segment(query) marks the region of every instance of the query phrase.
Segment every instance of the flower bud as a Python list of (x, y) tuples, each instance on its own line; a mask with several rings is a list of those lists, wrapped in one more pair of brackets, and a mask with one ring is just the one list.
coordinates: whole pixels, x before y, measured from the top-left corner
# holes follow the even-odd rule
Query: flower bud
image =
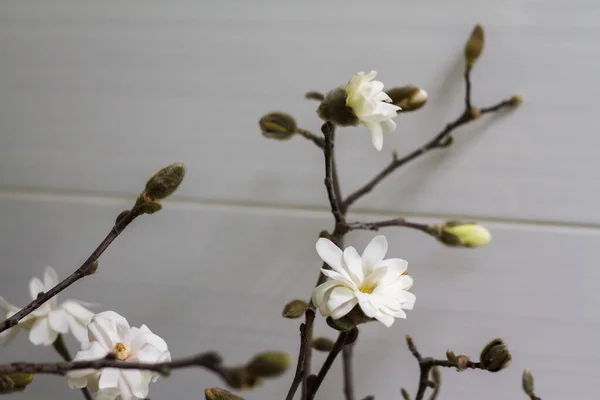
[(344, 87), (339, 87), (326, 94), (324, 99), (319, 106), (317, 110), (318, 116), (325, 121), (328, 121), (340, 126), (353, 126), (357, 125), (359, 121), (351, 108), (346, 103), (347, 93)]
[(259, 377), (250, 371), (248, 369), (245, 365), (240, 367), (222, 368), (221, 371), (221, 376), (224, 381), (231, 387), (237, 389), (249, 389), (253, 388), (260, 382)]
[(305, 98), (311, 100), (322, 101), (326, 98), (325, 97), (322, 93), (315, 91), (310, 91), (305, 94)]
[(446, 357), (449, 362), (454, 366), (456, 367), (457, 363), (457, 358), (455, 354), (452, 350), (448, 349), (446, 352)]
[(474, 28), (465, 46), (464, 55), (468, 68), (472, 68), (475, 63), (481, 55), (484, 45), (484, 31), (481, 25), (477, 24)]
[(456, 365), (457, 371), (461, 372), (467, 369), (470, 361), (469, 357), (465, 355), (458, 355), (456, 359)]
[(490, 372), (497, 372), (507, 367), (510, 363), (512, 359), (507, 347), (502, 339), (494, 339), (484, 347), (480, 355), (480, 362), (483, 368)]
[(224, 389), (219, 388), (215, 387), (213, 388), (209, 388), (204, 391), (206, 400), (244, 400), (243, 398), (236, 395)]
[(181, 183), (185, 174), (185, 166), (181, 163), (174, 163), (156, 172), (147, 182), (144, 192), (146, 199), (152, 201), (166, 198), (174, 193)]
[(280, 112), (272, 112), (262, 117), (259, 121), (259, 125), (264, 137), (280, 140), (288, 140), (293, 137), (297, 129), (297, 124), (294, 118), (288, 114)]
[(531, 397), (535, 397), (534, 380), (532, 373), (529, 369), (525, 369), (522, 375), (522, 387), (525, 393), (526, 394)]
[(265, 378), (278, 376), (282, 374), (287, 370), (291, 363), (291, 359), (287, 353), (279, 352), (265, 352), (255, 356), (247, 365), (247, 369), (253, 374), (258, 377), (265, 377)]
[(7, 394), (24, 391), (28, 385), (32, 382), (34, 378), (34, 374), (24, 373), (11, 373), (7, 374), (0, 374), (0, 394)]
[(426, 91), (417, 87), (411, 85), (393, 88), (387, 91), (386, 92), (391, 99), (393, 104), (399, 107), (404, 111), (414, 111), (424, 106), (428, 99), (428, 95)]
[(473, 222), (461, 221), (448, 221), (441, 225), (440, 225), (431, 229), (434, 235), (443, 243), (449, 246), (456, 247), (480, 247), (488, 244), (491, 240), (491, 234), (487, 229)]
[(327, 318), (326, 321), (329, 326), (339, 331), (348, 331), (354, 329), (358, 325), (376, 320), (373, 318), (367, 317), (363, 312), (361, 308), (357, 305), (347, 314), (341, 318), (335, 320), (330, 317)]
[(404, 400), (411, 400), (410, 394), (405, 390), (407, 389), (401, 388), (401, 394)]
[(312, 340), (312, 348), (318, 351), (327, 352), (331, 351), (333, 349), (334, 343), (331, 339), (323, 337), (318, 337)]
[(86, 276), (95, 274), (97, 272), (99, 265), (99, 264), (98, 260), (96, 260), (92, 262), (88, 268), (84, 271)]
[(284, 307), (282, 314), (283, 317), (293, 319), (301, 317), (304, 314), (308, 307), (308, 304), (304, 300), (296, 299), (287, 303)]
[(510, 100), (512, 106), (517, 106), (521, 104), (522, 104), (523, 101), (522, 96), (517, 94), (518, 95), (513, 95)]

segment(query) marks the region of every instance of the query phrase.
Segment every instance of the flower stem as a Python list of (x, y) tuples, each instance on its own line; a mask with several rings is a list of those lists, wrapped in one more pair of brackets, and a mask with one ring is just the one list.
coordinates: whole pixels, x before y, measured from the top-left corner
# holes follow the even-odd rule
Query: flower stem
[(337, 356), (342, 350), (349, 335), (349, 331), (345, 331), (339, 333), (338, 338), (334, 344), (332, 349), (328, 355), (319, 372), (314, 382), (309, 389), (308, 400), (312, 400), (316, 394), (320, 386), (329, 370), (333, 364)]

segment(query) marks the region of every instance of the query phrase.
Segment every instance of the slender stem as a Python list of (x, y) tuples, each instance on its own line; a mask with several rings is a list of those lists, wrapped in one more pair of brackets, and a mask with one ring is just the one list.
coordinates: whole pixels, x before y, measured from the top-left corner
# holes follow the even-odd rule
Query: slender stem
[[(315, 317), (315, 309), (309, 308), (306, 314), (306, 319), (309, 329), (306, 330), (305, 343), (303, 366), (302, 377), (302, 387), (301, 398), (306, 399), (309, 393), (308, 382), (307, 377), (311, 374), (312, 356), (312, 346), (311, 346), (313, 334), (313, 324)], [(312, 306), (312, 298), (311, 300), (311, 308)]]
[(344, 388), (345, 400), (354, 400), (355, 398), (354, 394), (353, 379), (353, 371), (352, 367), (353, 355), (353, 351), (354, 343), (343, 346), (342, 354), (343, 368)]
[(320, 148), (324, 148), (324, 139), (319, 137), (315, 135), (311, 132), (307, 130), (299, 128), (296, 130), (296, 134), (298, 134), (309, 140), (311, 140), (316, 146)]
[(405, 227), (421, 231), (425, 233), (430, 234), (429, 225), (425, 224), (416, 223), (404, 220), (403, 218), (396, 218), (392, 219), (374, 222), (357, 222), (347, 223), (347, 228), (349, 231), (356, 230), (368, 230), (377, 231), (382, 228), (387, 227)]
[(471, 104), (471, 84), (470, 77), (471, 67), (467, 65), (465, 68), (464, 76), (465, 84), (465, 108), (466, 110), (471, 109), (472, 105)]
[(344, 220), (344, 217), (340, 209), (340, 204), (337, 199), (335, 187), (337, 184), (334, 179), (333, 170), (333, 159), (335, 127), (332, 123), (326, 122), (322, 127), (322, 131), (324, 135), (325, 139), (324, 153), (325, 159), (325, 178), (324, 183), (326, 187), (331, 210), (337, 224)]
[(134, 219), (140, 215), (136, 206), (134, 207), (117, 222), (106, 237), (82, 265), (73, 273), (47, 292), (40, 292), (35, 300), (30, 303), (11, 317), (0, 323), (0, 332), (15, 326), (19, 321), (41, 306), (50, 299), (80, 279), (84, 278), (89, 272), (91, 266), (119, 235)]
[(321, 384), (336, 358), (344, 346), (347, 339), (349, 335), (349, 331), (345, 331), (339, 333), (338, 338), (334, 344), (332, 349), (328, 355), (320, 370), (314, 383), (310, 388), (310, 393), (307, 400), (312, 400), (316, 394)]
[[(59, 334), (56, 340), (52, 343), (54, 348), (64, 361), (68, 362), (72, 360), (72, 358), (64, 340), (63, 335)], [(80, 390), (86, 400), (94, 400), (88, 388), (83, 386)]]
[(315, 316), (315, 311), (309, 307), (305, 314), (306, 321), (300, 326), (300, 348), (296, 370), (292, 384), (285, 399), (288, 400), (292, 400), (301, 382), (305, 382), (306, 370), (306, 362), (305, 362), (307, 355), (306, 348), (310, 347), (309, 336), (311, 336), (313, 323)]
[(505, 108), (517, 106), (519, 102), (518, 98), (513, 96), (509, 99), (504, 100), (494, 105), (488, 107), (482, 108), (479, 110), (482, 115), (485, 114), (495, 112)]

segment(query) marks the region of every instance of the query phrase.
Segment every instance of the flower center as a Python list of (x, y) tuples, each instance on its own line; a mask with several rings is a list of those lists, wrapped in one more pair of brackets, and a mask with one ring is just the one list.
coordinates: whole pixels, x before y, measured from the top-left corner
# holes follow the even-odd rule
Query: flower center
[(363, 293), (370, 294), (373, 292), (374, 288), (369, 286), (361, 286), (359, 289), (359, 291)]
[(131, 355), (131, 351), (129, 347), (123, 343), (119, 342), (113, 346), (112, 352), (116, 354), (117, 359), (123, 361), (127, 360), (130, 356)]

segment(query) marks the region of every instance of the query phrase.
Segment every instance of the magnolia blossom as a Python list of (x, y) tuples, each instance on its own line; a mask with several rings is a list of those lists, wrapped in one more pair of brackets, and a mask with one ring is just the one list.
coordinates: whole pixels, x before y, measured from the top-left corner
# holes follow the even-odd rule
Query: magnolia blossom
[(322, 269), (323, 274), (327, 276), (329, 280), (315, 288), (312, 297), (313, 303), (317, 306), (324, 317), (330, 317), (334, 320), (346, 316), (357, 304), (367, 317), (377, 319), (388, 327), (392, 325), (395, 318), (406, 318), (405, 310), (411, 310), (415, 302), (415, 295), (407, 291), (413, 285), (413, 278), (407, 275), (407, 261), (397, 258), (384, 259), (387, 249), (387, 242), (385, 236), (377, 236), (367, 245), (361, 257), (354, 247), (348, 247), (343, 251), (328, 239), (320, 238), (316, 244), (317, 251), (322, 260), (329, 265), (331, 269)]
[[(140, 328), (130, 327), (126, 319), (114, 311), (107, 311), (95, 315), (88, 327), (89, 343), (82, 343), (82, 350), (76, 354), (74, 361), (102, 359), (109, 353), (115, 354), (118, 360), (131, 362), (156, 363), (170, 361), (171, 357), (165, 341), (151, 332), (147, 326), (143, 324)], [(75, 370), (67, 373), (68, 383), (71, 388), (82, 388), (87, 386), (97, 400), (132, 399), (143, 399), (147, 397), (149, 383), (157, 380), (159, 375), (155, 372), (140, 370), (122, 370), (110, 368), (99, 370)]]
[(379, 151), (383, 148), (383, 132), (391, 132), (397, 127), (393, 119), (401, 108), (391, 103), (391, 99), (383, 90), (384, 86), (382, 82), (373, 80), (377, 74), (375, 70), (369, 73), (359, 72), (354, 75), (346, 86), (345, 89), (347, 96), (346, 101), (346, 105), (351, 108), (358, 120), (367, 127), (371, 134), (373, 146)]
[[(86, 328), (94, 313), (84, 307), (90, 304), (68, 299), (59, 306), (57, 296), (54, 296), (40, 307), (24, 318), (15, 326), (0, 333), (0, 343), (7, 344), (14, 339), (19, 330), (29, 330), (29, 340), (35, 345), (49, 346), (54, 342), (59, 334), (65, 334), (70, 331), (80, 342), (87, 340), (87, 332)], [(59, 280), (56, 271), (49, 266), (45, 269), (43, 281), (36, 277), (32, 278), (29, 284), (29, 291), (32, 299), (36, 299), (39, 293), (48, 291), (58, 284)], [(6, 319), (21, 310), (0, 297), (0, 306), (4, 311)]]

